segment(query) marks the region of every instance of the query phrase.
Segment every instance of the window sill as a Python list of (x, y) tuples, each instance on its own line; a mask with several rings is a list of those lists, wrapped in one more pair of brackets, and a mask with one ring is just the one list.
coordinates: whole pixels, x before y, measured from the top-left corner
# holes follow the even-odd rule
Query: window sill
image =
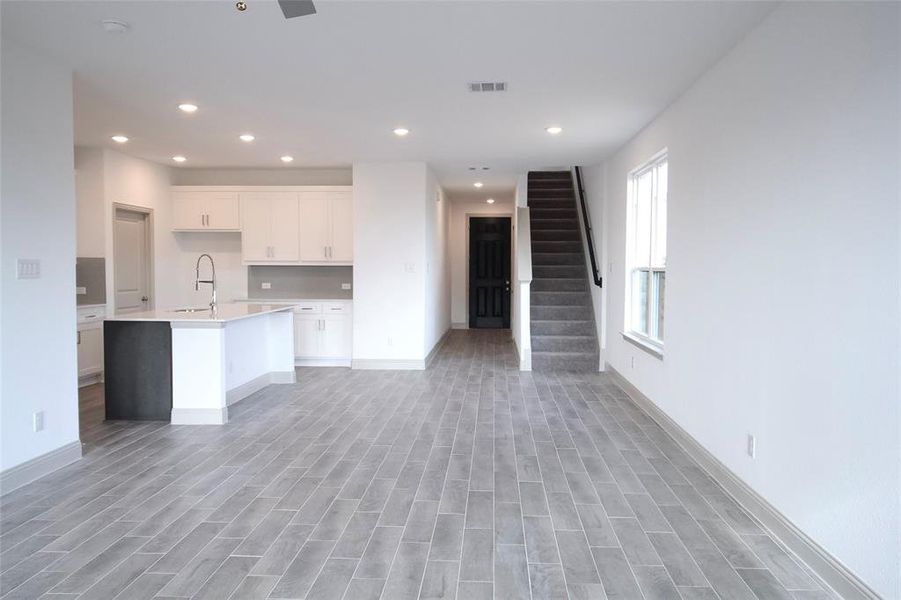
[(655, 357), (663, 361), (663, 348), (647, 340), (628, 332), (621, 332), (623, 339)]

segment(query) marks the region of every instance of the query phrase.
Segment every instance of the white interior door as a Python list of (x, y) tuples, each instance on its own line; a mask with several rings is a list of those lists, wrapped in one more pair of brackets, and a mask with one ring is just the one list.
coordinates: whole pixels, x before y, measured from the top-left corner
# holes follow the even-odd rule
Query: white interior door
[(115, 309), (116, 313), (136, 312), (149, 309), (150, 305), (149, 277), (150, 273), (149, 232), (148, 214), (124, 209), (116, 209), (114, 223), (114, 265)]
[(332, 194), (331, 207), (331, 247), (330, 256), (331, 260), (339, 262), (353, 262), (353, 201), (351, 193), (345, 192)]
[(329, 260), (327, 248), (329, 244), (329, 203), (328, 194), (320, 192), (302, 192), (300, 196), (300, 260), (313, 262)]

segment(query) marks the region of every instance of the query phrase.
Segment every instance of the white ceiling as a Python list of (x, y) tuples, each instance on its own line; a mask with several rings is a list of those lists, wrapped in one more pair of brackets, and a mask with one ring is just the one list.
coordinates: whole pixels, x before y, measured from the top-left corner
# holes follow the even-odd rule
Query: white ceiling
[[(633, 136), (773, 9), (773, 4), (758, 2), (554, 2), (316, 1), (319, 14), (285, 21), (275, 1), (247, 0), (248, 10), (240, 14), (229, 0), (189, 1), (2, 1), (2, 32), (71, 65), (75, 71), (76, 142), (83, 145), (112, 146), (133, 155), (168, 164), (175, 153), (189, 157), (185, 167), (281, 167), (280, 154), (293, 154), (292, 167), (346, 165), (363, 160), (425, 160), (432, 164), (451, 196), (477, 199), (511, 190), (514, 173), (541, 167), (597, 162)], [(509, 91), (501, 94), (470, 94), (466, 84), (476, 80), (508, 81)], [(132, 24), (127, 34), (105, 34), (99, 21), (113, 18)], [(201, 109), (190, 117), (175, 109), (183, 101), (196, 102)], [(396, 138), (390, 130), (401, 124), (412, 131), (406, 139)], [(561, 125), (565, 132), (553, 138), (543, 130), (550, 124)], [(132, 140), (118, 147), (108, 137), (121, 132)], [(252, 132), (258, 139), (249, 145), (236, 139), (242, 132)], [(470, 185), (477, 179), (487, 183), (479, 192)], [(491, 170), (472, 172), (467, 167), (485, 165)]]

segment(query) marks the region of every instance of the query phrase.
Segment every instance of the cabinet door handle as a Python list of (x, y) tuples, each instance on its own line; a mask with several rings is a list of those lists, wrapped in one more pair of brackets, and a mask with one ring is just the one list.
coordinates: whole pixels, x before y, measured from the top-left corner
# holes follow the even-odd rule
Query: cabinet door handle
[(80, 345), (81, 343), (81, 331), (77, 331), (77, 345)]
[(210, 225), (210, 215), (208, 214), (206, 214), (206, 224), (208, 228)]

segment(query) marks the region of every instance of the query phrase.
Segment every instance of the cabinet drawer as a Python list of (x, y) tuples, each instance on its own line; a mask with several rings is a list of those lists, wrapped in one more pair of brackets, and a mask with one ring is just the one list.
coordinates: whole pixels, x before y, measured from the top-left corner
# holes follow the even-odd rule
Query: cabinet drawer
[(349, 303), (335, 302), (328, 302), (323, 304), (323, 314), (347, 314), (351, 312), (351, 306)]
[(100, 322), (105, 318), (105, 307), (96, 307), (98, 308), (80, 309), (77, 310), (77, 323), (82, 324)]
[(296, 304), (294, 308), (294, 312), (298, 314), (322, 314), (322, 303), (309, 302), (311, 303), (300, 303)]

